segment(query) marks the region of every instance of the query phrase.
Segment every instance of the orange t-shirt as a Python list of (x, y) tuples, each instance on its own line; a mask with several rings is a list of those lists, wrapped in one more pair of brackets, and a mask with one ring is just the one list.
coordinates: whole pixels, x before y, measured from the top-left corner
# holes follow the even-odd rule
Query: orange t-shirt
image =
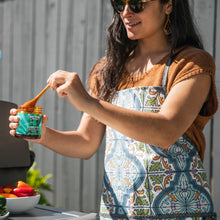
[[(211, 76), (211, 85), (210, 92), (206, 101), (203, 106), (202, 110), (196, 118), (192, 124), (185, 133), (194, 143), (196, 145), (202, 160), (204, 159), (205, 147), (205, 138), (203, 132), (204, 127), (213, 116), (216, 112), (218, 108), (218, 103), (215, 84), (215, 64), (213, 59), (210, 54), (203, 50), (198, 49), (193, 47), (186, 47), (179, 52), (172, 62), (169, 69), (167, 85), (167, 92), (169, 93), (173, 86), (182, 81), (198, 74), (205, 74)], [(154, 65), (151, 69), (144, 73), (139, 76), (130, 76), (130, 75), (125, 68), (123, 68), (121, 80), (117, 90), (121, 90), (139, 86), (162, 86), (163, 75), (168, 57), (167, 54), (161, 61)], [(94, 89), (94, 83), (97, 82), (97, 78), (99, 72), (105, 63), (105, 59), (101, 59), (95, 66), (92, 71), (90, 81), (90, 88), (93, 87)], [(97, 92), (97, 88), (95, 88), (93, 92)]]

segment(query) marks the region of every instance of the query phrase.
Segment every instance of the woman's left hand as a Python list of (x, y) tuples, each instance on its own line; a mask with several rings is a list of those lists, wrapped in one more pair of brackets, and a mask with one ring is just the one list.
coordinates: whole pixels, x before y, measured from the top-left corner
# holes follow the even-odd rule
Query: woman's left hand
[(52, 90), (52, 91), (56, 90), (59, 96), (62, 97), (66, 97), (69, 102), (73, 105), (80, 111), (84, 111), (88, 105), (89, 101), (93, 99), (88, 93), (84, 87), (77, 73), (73, 72), (69, 72), (61, 70), (59, 70), (52, 74), (51, 74), (47, 82), (49, 83)]

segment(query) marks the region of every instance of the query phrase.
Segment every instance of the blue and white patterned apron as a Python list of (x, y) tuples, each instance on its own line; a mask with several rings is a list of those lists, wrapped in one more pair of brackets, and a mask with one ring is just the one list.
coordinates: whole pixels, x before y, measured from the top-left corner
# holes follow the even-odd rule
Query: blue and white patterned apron
[[(162, 148), (133, 140), (111, 128), (107, 126), (106, 139), (104, 182), (100, 207), (100, 219), (141, 219), (145, 220), (152, 219), (209, 220), (216, 219), (216, 215), (213, 211), (213, 205), (208, 186), (206, 173), (195, 145), (184, 135), (178, 139), (175, 143), (166, 150)], [(172, 59), (169, 57), (163, 77), (162, 87), (138, 87), (122, 90), (117, 92), (112, 100), (112, 104), (129, 109), (145, 112), (159, 112), (167, 94), (166, 84), (169, 67)]]

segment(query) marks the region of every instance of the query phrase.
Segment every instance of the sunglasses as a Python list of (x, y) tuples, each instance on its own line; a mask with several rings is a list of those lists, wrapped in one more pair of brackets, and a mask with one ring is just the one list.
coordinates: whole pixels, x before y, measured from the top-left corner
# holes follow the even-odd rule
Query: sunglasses
[(138, 13), (142, 11), (143, 11), (145, 3), (148, 2), (153, 1), (151, 0), (111, 0), (113, 6), (115, 10), (119, 13), (123, 12), (127, 3), (128, 3), (128, 4), (130, 8), (134, 13)]

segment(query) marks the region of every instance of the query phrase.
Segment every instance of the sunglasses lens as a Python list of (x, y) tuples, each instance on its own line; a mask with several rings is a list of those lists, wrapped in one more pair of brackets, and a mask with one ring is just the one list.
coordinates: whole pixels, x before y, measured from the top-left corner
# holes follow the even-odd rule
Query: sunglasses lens
[(125, 7), (125, 2), (122, 0), (113, 0), (112, 3), (116, 11), (117, 10), (119, 12), (123, 12), (123, 11)]
[(138, 13), (142, 11), (143, 9), (143, 4), (141, 0), (130, 0), (129, 3), (129, 5), (132, 11), (136, 13)]
[[(142, 11), (143, 9), (143, 5), (142, 0), (132, 0), (128, 1), (129, 6), (132, 11), (136, 13), (138, 13)], [(113, 7), (114, 7), (116, 11), (120, 12), (124, 12), (123, 11), (125, 7), (125, 0), (112, 0)]]

